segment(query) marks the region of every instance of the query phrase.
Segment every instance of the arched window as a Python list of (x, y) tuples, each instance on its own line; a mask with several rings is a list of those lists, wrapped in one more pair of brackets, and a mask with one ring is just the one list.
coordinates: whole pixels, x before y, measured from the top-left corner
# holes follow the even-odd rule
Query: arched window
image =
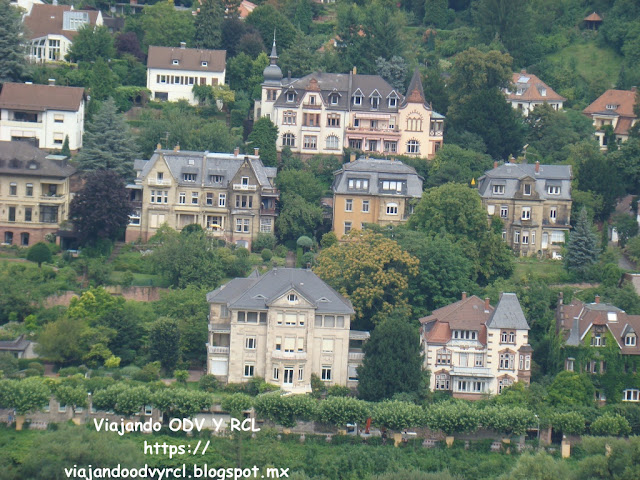
[(407, 131), (422, 131), (422, 118), (416, 115), (407, 118)]
[(451, 351), (445, 348), (437, 350), (436, 355), (436, 365), (451, 365), (451, 361), (452, 355)]
[(326, 138), (326, 149), (336, 150), (339, 149), (339, 138), (335, 135), (331, 135)]
[(416, 154), (420, 153), (420, 143), (416, 140), (409, 140), (407, 143), (407, 153)]
[(295, 137), (292, 133), (288, 133), (283, 135), (282, 140), (282, 144), (283, 146), (287, 146), (294, 147), (295, 145)]

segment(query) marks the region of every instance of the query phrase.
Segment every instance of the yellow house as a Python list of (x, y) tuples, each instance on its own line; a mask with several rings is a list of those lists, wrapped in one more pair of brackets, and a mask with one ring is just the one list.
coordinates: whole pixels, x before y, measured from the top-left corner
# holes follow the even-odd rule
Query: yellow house
[(422, 196), (423, 178), (418, 175), (415, 169), (396, 160), (361, 158), (356, 160), (353, 154), (350, 162), (343, 165), (342, 169), (334, 173), (333, 194), (333, 232), (340, 238), (354, 229), (362, 230), (367, 223), (383, 225), (404, 223), (413, 211), (414, 206)]

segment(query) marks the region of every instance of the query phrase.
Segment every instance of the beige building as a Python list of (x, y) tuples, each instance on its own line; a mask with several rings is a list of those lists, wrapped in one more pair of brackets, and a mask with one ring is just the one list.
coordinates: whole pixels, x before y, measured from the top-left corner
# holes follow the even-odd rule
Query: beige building
[(478, 191), (481, 196), (483, 204), (490, 216), (499, 217), (504, 223), (502, 237), (518, 255), (527, 256), (539, 254), (557, 259), (570, 228), (571, 201), (571, 183), (572, 177), (571, 166), (565, 165), (518, 164), (506, 163), (498, 166), (496, 161), (493, 168), (478, 179)]
[(97, 26), (103, 25), (103, 17), (100, 10), (74, 10), (74, 6), (64, 5), (33, 4), (28, 15), (24, 17), (24, 24), (29, 42), (29, 60), (38, 63), (45, 62), (64, 61), (69, 51), (75, 36), (80, 28), (86, 25)]
[(259, 376), (285, 390), (300, 393), (311, 392), (311, 375), (315, 374), (328, 385), (357, 386), (357, 367), (363, 360), (362, 343), (369, 338), (369, 332), (350, 331), (350, 321), (354, 313), (351, 303), (326, 284), (310, 270), (286, 268), (276, 268), (259, 277), (256, 272), (247, 278), (238, 278), (207, 294), (210, 305), (207, 371), (225, 382), (234, 383), (247, 382), (251, 377)]
[(258, 155), (240, 155), (238, 149), (232, 154), (157, 149), (150, 160), (137, 160), (134, 165), (137, 175), (134, 184), (128, 186), (135, 209), (126, 232), (126, 241), (130, 242), (138, 240), (146, 241), (165, 223), (172, 228), (179, 230), (190, 224), (199, 224), (212, 236), (249, 248), (253, 239), (260, 233), (273, 233), (276, 214), (275, 203), (279, 195), (274, 186), (276, 168), (264, 166)]
[(628, 139), (630, 129), (634, 126), (637, 121), (637, 116), (634, 109), (637, 99), (637, 90), (635, 86), (630, 91), (620, 90), (608, 90), (586, 108), (583, 110), (583, 114), (593, 119), (593, 124), (596, 129), (595, 134), (598, 140), (601, 150), (607, 150), (607, 137), (604, 130), (606, 126), (610, 126), (615, 139), (618, 144), (624, 142)]
[(63, 147), (65, 138), (68, 138), (70, 151), (75, 151), (81, 148), (84, 129), (85, 94), (83, 88), (77, 87), (55, 86), (52, 79), (49, 85), (45, 85), (25, 83), (4, 83), (0, 96), (0, 141), (6, 141), (17, 140), (29, 142), (38, 148), (59, 150)]
[(515, 88), (505, 90), (506, 95), (513, 108), (521, 111), (524, 116), (528, 116), (529, 112), (539, 105), (548, 104), (555, 110), (561, 110), (566, 99), (558, 94), (535, 75), (528, 73), (524, 69), (519, 73), (514, 73), (512, 77), (512, 82)]
[(187, 100), (190, 104), (194, 105), (198, 103), (192, 91), (194, 85), (206, 85), (213, 86), (225, 84), (226, 62), (226, 50), (208, 50), (187, 48), (185, 43), (181, 42), (181, 48), (150, 46), (149, 49), (147, 63), (147, 88), (151, 91), (152, 99), (167, 101)]
[(0, 142), (0, 242), (10, 245), (29, 246), (44, 240), (46, 234), (55, 234), (59, 229), (61, 223), (68, 219), (69, 206), (71, 199), (71, 180), (77, 170), (66, 163), (66, 157), (48, 154), (25, 142)]
[(529, 327), (516, 295), (512, 293), (503, 293), (495, 308), (490, 305), (488, 297), (484, 300), (474, 296), (469, 297), (463, 292), (461, 300), (436, 310), (430, 315), (421, 319), (421, 339), (424, 356), (424, 368), (430, 372), (430, 388), (435, 391), (450, 391), (455, 398), (480, 399), (487, 395), (501, 393), (502, 389), (518, 381), (530, 383), (532, 349), (528, 341)]
[(444, 117), (433, 110), (425, 97), (418, 70), (415, 71), (406, 95), (396, 90), (379, 75), (340, 74), (315, 72), (298, 79), (284, 78), (276, 62), (278, 58), (274, 41), (271, 56), (271, 64), (265, 68), (261, 99), (255, 103), (255, 118), (268, 117), (278, 128), (277, 150), (281, 151), (284, 146), (304, 156), (319, 154), (340, 155), (344, 148), (387, 155), (405, 155), (432, 158), (443, 143)]
[(343, 165), (342, 169), (334, 173), (333, 194), (333, 232), (340, 238), (354, 229), (362, 230), (366, 223), (384, 225), (405, 223), (422, 194), (423, 178), (418, 175), (415, 169), (396, 160), (361, 158), (355, 161), (355, 153), (351, 162)]

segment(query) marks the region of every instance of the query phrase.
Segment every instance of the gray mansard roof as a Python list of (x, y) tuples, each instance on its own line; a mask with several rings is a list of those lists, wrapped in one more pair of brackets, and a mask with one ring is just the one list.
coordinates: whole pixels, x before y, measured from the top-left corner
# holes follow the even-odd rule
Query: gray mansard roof
[(496, 307), (487, 324), (487, 328), (506, 329), (512, 329), (529, 330), (529, 326), (523, 312), (519, 302), (515, 293), (503, 293)]
[(271, 303), (293, 289), (315, 306), (317, 313), (330, 313), (352, 315), (354, 311), (350, 301), (335, 291), (310, 270), (290, 268), (276, 268), (260, 276), (252, 275), (248, 278), (237, 278), (207, 294), (207, 302), (212, 303), (219, 303), (226, 304), (228, 308), (234, 310), (241, 309), (266, 310)]
[[(506, 163), (486, 172), (478, 181), (478, 191), (482, 198), (505, 199), (514, 198), (515, 194), (520, 191), (520, 182), (527, 178), (535, 180), (535, 190), (541, 199), (571, 200), (571, 182), (572, 176), (571, 165), (540, 165), (536, 174), (536, 164), (520, 164)], [(548, 186), (560, 186), (560, 194), (549, 195)], [(494, 194), (494, 185), (504, 185), (504, 194)]]
[[(147, 176), (160, 156), (164, 157), (172, 175), (178, 184), (193, 185), (193, 182), (183, 182), (183, 174), (192, 173), (197, 175), (195, 183), (201, 184), (204, 175), (204, 186), (220, 186), (226, 189), (246, 158), (251, 164), (261, 187), (274, 188), (274, 180), (277, 172), (275, 168), (264, 166), (259, 156), (250, 155), (202, 152), (163, 150), (156, 150), (150, 160), (135, 160), (134, 169), (139, 173), (137, 178), (142, 179)], [(211, 175), (219, 175), (224, 177), (223, 184), (214, 184), (211, 180)]]
[[(361, 158), (344, 164), (341, 170), (334, 172), (334, 180), (332, 188), (334, 193), (345, 194), (385, 195), (421, 198), (423, 189), (423, 178), (417, 174), (415, 169), (399, 161), (395, 160)], [(382, 181), (404, 181), (407, 185), (401, 192), (391, 193), (382, 191), (381, 185)], [(365, 179), (369, 180), (367, 189), (357, 189), (349, 188), (349, 179)]]

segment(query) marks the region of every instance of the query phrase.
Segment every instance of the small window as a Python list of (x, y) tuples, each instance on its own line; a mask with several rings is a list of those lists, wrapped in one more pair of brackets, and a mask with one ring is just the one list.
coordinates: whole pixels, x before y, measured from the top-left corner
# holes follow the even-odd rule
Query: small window
[(398, 213), (398, 205), (395, 203), (388, 203), (386, 207), (386, 211), (387, 215), (397, 215)]
[(296, 294), (290, 293), (292, 294), (288, 294), (287, 299), (290, 303), (293, 303), (298, 301), (298, 298)]
[(250, 337), (246, 337), (245, 340), (245, 348), (251, 350), (257, 349), (256, 348), (256, 337), (252, 337), (254, 336)]
[(393, 108), (397, 106), (397, 99), (394, 97), (390, 97), (389, 100), (389, 104), (388, 102), (389, 108)]
[(524, 220), (530, 220), (531, 218), (531, 208), (529, 207), (523, 207), (522, 210), (521, 215), (521, 219)]
[(286, 100), (289, 104), (290, 103), (294, 102), (295, 98), (295, 93), (291, 92), (287, 92)]
[(345, 235), (349, 233), (351, 231), (352, 227), (352, 222), (344, 222), (344, 233)]
[(530, 196), (531, 194), (531, 184), (525, 184), (524, 187), (524, 195)]
[(202, 67), (206, 67), (208, 66), (208, 62), (206, 61), (202, 61), (201, 64)]
[(330, 95), (330, 101), (331, 105), (337, 105), (339, 100), (339, 98), (337, 94), (334, 94)]
[(508, 216), (508, 206), (501, 206), (500, 209), (500, 217), (503, 218), (507, 218)]
[(321, 379), (324, 381), (331, 381), (332, 379), (332, 373), (331, 366), (326, 366), (325, 364), (322, 368), (321, 375)]
[(254, 377), (255, 365), (251, 364), (245, 364), (244, 367), (244, 377)]
[(362, 203), (362, 212), (365, 213), (369, 213), (369, 200), (363, 200)]
[(560, 186), (548, 186), (547, 190), (548, 194), (553, 195), (559, 195), (560, 193)]
[(179, 61), (178, 59), (174, 59), (172, 62), (173, 65), (179, 65)]
[(636, 338), (635, 334), (627, 334), (625, 337), (625, 346), (636, 346)]
[(505, 191), (505, 185), (493, 185), (493, 193), (497, 195), (504, 195)]
[(346, 199), (345, 202), (345, 211), (348, 212), (352, 212), (353, 210), (353, 199)]

